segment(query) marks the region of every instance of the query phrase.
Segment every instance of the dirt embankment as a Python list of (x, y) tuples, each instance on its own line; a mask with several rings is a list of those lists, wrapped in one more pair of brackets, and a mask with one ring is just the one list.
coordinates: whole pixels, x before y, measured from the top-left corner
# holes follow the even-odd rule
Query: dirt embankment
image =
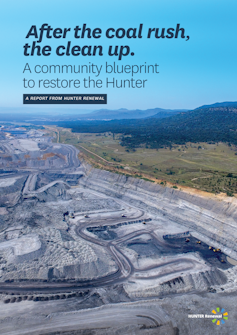
[(104, 162), (99, 162), (95, 160), (91, 157), (88, 157), (84, 152), (80, 152), (78, 156), (80, 160), (88, 163), (95, 168), (101, 169), (115, 173), (117, 173), (128, 176), (140, 178), (154, 183), (163, 185), (167, 187), (173, 188), (177, 188), (182, 191), (191, 195), (195, 195), (211, 199), (226, 201), (237, 205), (237, 197), (236, 193), (233, 197), (227, 197), (226, 193), (222, 193), (216, 194), (189, 187), (168, 182), (163, 179), (158, 179), (144, 173), (139, 172), (135, 171), (137, 170), (120, 168), (115, 166), (111, 166), (110, 164), (104, 164)]

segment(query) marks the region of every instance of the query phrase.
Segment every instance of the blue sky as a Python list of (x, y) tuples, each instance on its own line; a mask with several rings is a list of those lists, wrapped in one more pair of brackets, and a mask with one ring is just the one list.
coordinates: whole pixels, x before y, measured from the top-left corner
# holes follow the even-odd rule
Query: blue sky
[[(72, 0), (30, 0), (2, 0), (0, 6), (1, 48), (1, 56), (0, 107), (22, 107), (22, 93), (108, 93), (108, 103), (106, 108), (116, 109), (120, 108), (137, 109), (144, 109), (157, 107), (166, 108), (185, 108), (190, 109), (205, 104), (224, 101), (237, 101), (236, 79), (237, 71), (236, 61), (237, 47), (236, 39), (237, 33), (237, 2), (233, 0), (219, 1), (208, 0), (132, 1), (102, 1), (89, 0), (84, 2)], [(90, 63), (103, 66), (99, 79), (103, 80), (104, 87), (99, 89), (74, 88), (70, 89), (38, 89), (37, 84), (39, 79), (78, 79), (82, 81), (87, 75), (70, 74), (66, 75), (58, 74), (23, 74), (23, 70), (27, 62), (33, 70), (35, 65), (87, 65)], [(110, 64), (128, 65), (159, 64), (159, 74), (137, 74), (134, 79), (148, 79), (144, 88), (117, 89), (105, 87), (106, 78), (131, 79), (130, 74), (108, 75), (104, 71), (106, 61)], [(32, 43), (35, 38), (25, 38), (31, 26), (35, 24), (38, 30), (44, 22), (55, 28), (72, 28), (67, 39), (44, 39), (40, 45), (51, 45), (52, 53), (49, 57), (39, 56), (23, 56), (23, 45), (27, 42)], [(102, 45), (104, 55), (100, 57), (66, 56), (60, 57), (55, 55), (55, 48), (59, 45), (65, 45), (69, 39), (73, 45)], [(190, 36), (189, 42), (182, 38), (175, 39), (164, 39), (146, 38), (148, 28), (174, 28), (179, 23), (185, 30), (185, 34)], [(143, 39), (107, 39), (103, 36), (107, 28), (138, 28), (141, 22), (143, 26)], [(102, 29), (102, 37), (98, 39), (73, 39), (73, 27), (85, 24), (93, 29), (98, 27)], [(128, 45), (135, 54), (133, 57), (129, 55), (118, 61), (117, 57), (108, 57), (107, 52), (109, 45)], [(36, 87), (23, 89), (23, 78), (36, 80)], [(106, 106), (96, 105), (79, 105), (75, 108), (90, 109), (98, 109)]]

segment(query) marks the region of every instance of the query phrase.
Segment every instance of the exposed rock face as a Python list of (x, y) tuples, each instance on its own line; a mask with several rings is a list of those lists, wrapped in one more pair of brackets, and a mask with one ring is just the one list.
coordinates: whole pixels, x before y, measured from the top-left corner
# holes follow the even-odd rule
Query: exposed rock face
[(130, 284), (125, 285), (125, 289), (128, 294), (131, 298), (143, 298), (159, 296), (165, 296), (169, 294), (177, 294), (184, 293), (192, 291), (206, 292), (207, 291), (214, 293), (217, 291), (212, 286), (218, 286), (223, 285), (227, 283), (227, 278), (225, 274), (221, 271), (217, 269), (212, 269), (214, 270), (204, 272), (194, 273), (185, 276), (179, 277), (166, 281), (159, 285), (154, 285), (150, 287), (136, 287)]
[[(0, 184), (1, 193), (0, 194), (0, 206), (2, 207), (9, 206), (13, 206), (18, 202), (21, 197), (21, 192), (25, 182), (27, 178), (27, 174), (16, 178), (8, 178), (1, 179), (2, 184)], [(10, 179), (10, 183), (9, 180), (9, 179)]]
[(78, 189), (74, 191), (73, 186), (78, 186), (78, 181), (83, 175), (77, 155), (77, 149), (69, 145), (53, 144), (50, 138), (42, 137), (38, 136), (31, 138), (5, 140), (1, 142), (0, 167), (0, 282), (41, 281), (89, 280), (107, 275), (117, 271), (117, 267), (113, 259), (103, 247), (89, 243), (76, 235), (73, 228), (74, 221), (70, 222), (74, 216), (70, 213), (83, 213), (88, 210), (115, 210), (121, 207), (116, 201), (93, 196), (89, 197)]
[(86, 176), (80, 179), (80, 185), (95, 190), (97, 190), (109, 196), (118, 198), (128, 202), (155, 215), (162, 215), (169, 220), (187, 227), (190, 232), (195, 236), (195, 234), (201, 238), (207, 243), (221, 249), (232, 258), (237, 259), (237, 204), (233, 202), (215, 200), (189, 194), (178, 190), (172, 189), (138, 179), (124, 176), (97, 169), (91, 169), (90, 165), (85, 165), (86, 171)]

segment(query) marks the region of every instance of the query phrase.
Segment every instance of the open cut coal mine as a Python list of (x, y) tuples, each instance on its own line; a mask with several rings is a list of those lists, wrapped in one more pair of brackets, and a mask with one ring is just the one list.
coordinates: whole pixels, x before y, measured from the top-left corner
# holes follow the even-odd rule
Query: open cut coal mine
[[(13, 125), (10, 134), (1, 129), (0, 150), (0, 310), (1, 334), (127, 334), (204, 334), (213, 334), (216, 326), (210, 320), (190, 319), (189, 314), (209, 314), (217, 304), (229, 311), (235, 309), (237, 286), (237, 246), (237, 202), (235, 197), (222, 199), (200, 196), (141, 180), (96, 169), (78, 159), (78, 150), (73, 146), (53, 142), (43, 129), (25, 129), (15, 130)], [(229, 319), (224, 331), (228, 334), (236, 334), (235, 319), (230, 311)]]

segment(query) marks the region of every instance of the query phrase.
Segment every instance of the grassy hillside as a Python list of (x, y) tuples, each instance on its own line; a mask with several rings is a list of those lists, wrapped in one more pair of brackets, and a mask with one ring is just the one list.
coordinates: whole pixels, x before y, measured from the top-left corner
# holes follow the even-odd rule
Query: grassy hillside
[(115, 134), (122, 134), (120, 144), (129, 148), (136, 148), (144, 146), (147, 148), (156, 148), (171, 147), (175, 144), (183, 145), (188, 142), (196, 143), (201, 142), (208, 142), (213, 143), (222, 142), (237, 145), (237, 107), (215, 107), (213, 108), (201, 109), (184, 113), (181, 113), (174, 116), (162, 119), (152, 118), (136, 120), (91, 121), (56, 122), (57, 125), (65, 128), (71, 128), (73, 132), (80, 133), (98, 133), (111, 132)]
[(72, 130), (60, 131), (60, 142), (74, 144), (89, 158), (94, 165), (120, 173), (131, 175), (135, 177), (148, 179), (162, 183), (170, 182), (175, 186), (187, 186), (206, 191), (216, 193), (224, 192), (228, 195), (237, 194), (237, 107), (211, 107), (178, 114), (174, 116), (163, 119), (149, 118), (141, 120), (117, 120), (104, 122), (100, 121), (85, 122), (81, 121), (57, 123), (59, 125)]
[(214, 193), (224, 192), (230, 195), (237, 193), (237, 175), (236, 171), (237, 161), (235, 146), (222, 143), (211, 144), (207, 143), (187, 143), (184, 145), (175, 145), (171, 148), (152, 149), (146, 148), (129, 149), (120, 145), (121, 138), (121, 134), (114, 135), (110, 132), (104, 133), (73, 133), (68, 130), (60, 131), (60, 142), (74, 145), (89, 158), (94, 165), (98, 164), (98, 167), (140, 178), (148, 179), (162, 183), (170, 182), (175, 186), (182, 187), (187, 186)]

